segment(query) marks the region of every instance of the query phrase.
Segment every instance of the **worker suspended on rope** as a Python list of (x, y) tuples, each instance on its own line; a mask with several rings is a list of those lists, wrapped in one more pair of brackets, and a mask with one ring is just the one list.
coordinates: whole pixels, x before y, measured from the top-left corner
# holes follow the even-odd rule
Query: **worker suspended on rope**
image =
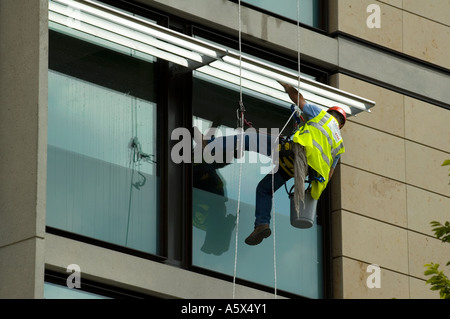
[[(295, 188), (294, 199), (296, 204), (302, 202), (304, 198), (304, 182), (309, 170), (313, 171), (314, 175), (311, 185), (311, 195), (314, 199), (318, 199), (330, 180), (341, 154), (345, 151), (340, 131), (346, 120), (346, 113), (340, 107), (331, 107), (326, 112), (318, 106), (306, 102), (303, 97), (295, 88), (290, 85), (280, 82), (291, 99), (302, 111), (302, 115), (306, 121), (291, 137), (278, 137), (274, 135), (258, 132), (252, 128), (237, 135), (218, 138), (201, 138), (205, 141), (203, 148), (211, 143), (223, 147), (220, 158), (228, 159), (231, 151), (236, 158), (242, 156), (240, 151), (236, 152), (235, 147), (242, 145), (244, 151), (253, 151), (275, 158), (271, 155), (276, 155), (278, 167), (265, 176), (258, 184), (256, 190), (255, 217), (254, 231), (246, 238), (245, 242), (250, 245), (256, 245), (271, 235), (270, 224), (273, 193), (281, 187), (294, 176), (295, 182)], [(272, 152), (274, 145), (279, 152)], [(213, 145), (207, 147), (215, 150)]]
[[(311, 195), (314, 199), (318, 199), (331, 178), (341, 155), (345, 150), (340, 130), (346, 122), (346, 112), (340, 107), (331, 107), (326, 112), (317, 106), (306, 102), (301, 94), (291, 85), (280, 82), (291, 99), (302, 110), (307, 122), (297, 130), (293, 136), (292, 141), (289, 145), (292, 150), (292, 164), (289, 164), (289, 157), (284, 156), (280, 150), (280, 169), (273, 174), (266, 175), (259, 183), (256, 190), (255, 221), (253, 232), (244, 241), (249, 245), (256, 245), (271, 235), (270, 223), (273, 193), (286, 183), (290, 178), (295, 177), (295, 189), (294, 198), (296, 205), (304, 200), (304, 183), (309, 167), (315, 172), (315, 176), (311, 186)], [(288, 148), (280, 141), (281, 150)], [(288, 160), (283, 163), (283, 158)]]

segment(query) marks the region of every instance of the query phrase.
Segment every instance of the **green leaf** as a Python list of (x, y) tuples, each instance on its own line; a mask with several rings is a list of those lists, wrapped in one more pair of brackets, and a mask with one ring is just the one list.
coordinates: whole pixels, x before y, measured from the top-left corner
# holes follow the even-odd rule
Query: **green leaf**
[(445, 166), (450, 165), (450, 159), (448, 159), (444, 161), (441, 165), (441, 166)]
[(437, 221), (434, 221), (430, 222), (430, 223), (433, 228), (432, 229), (432, 230), (435, 234), (436, 238), (437, 238), (444, 242), (450, 242), (450, 224), (447, 220), (444, 225)]
[(428, 276), (437, 273), (433, 270), (426, 270), (424, 273), (424, 275)]
[[(450, 280), (443, 272), (439, 270), (439, 264), (435, 264), (431, 262), (431, 263), (423, 265), (428, 268), (423, 272), (427, 276), (431, 276), (427, 281), (426, 279), (426, 284), (430, 284), (431, 286), (430, 290), (435, 291), (439, 291), (440, 298), (445, 299), (450, 299)], [(437, 221), (433, 221), (429, 223), (432, 227), (432, 230), (435, 234), (436, 238), (441, 240), (442, 242), (446, 242), (450, 243), (450, 223), (448, 220), (443, 224)], [(450, 160), (446, 160), (441, 166), (450, 165)], [(450, 266), (450, 261), (446, 263), (446, 266)]]

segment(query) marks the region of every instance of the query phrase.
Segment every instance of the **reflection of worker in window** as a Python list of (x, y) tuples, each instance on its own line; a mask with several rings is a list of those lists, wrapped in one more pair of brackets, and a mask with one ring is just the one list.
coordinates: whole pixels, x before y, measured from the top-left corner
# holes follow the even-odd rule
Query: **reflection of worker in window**
[[(255, 230), (246, 238), (245, 242), (250, 245), (256, 245), (272, 234), (269, 226), (271, 214), (273, 191), (279, 189), (289, 179), (295, 176), (295, 189), (294, 196), (297, 212), (304, 197), (304, 181), (308, 171), (308, 166), (312, 168), (316, 176), (312, 183), (311, 195), (314, 199), (318, 199), (325, 188), (333, 173), (341, 154), (345, 151), (340, 131), (346, 120), (346, 113), (340, 107), (331, 107), (325, 112), (320, 107), (306, 102), (303, 97), (295, 88), (290, 85), (280, 82), (293, 102), (298, 105), (307, 121), (294, 135), (292, 144), (293, 156), (293, 165), (283, 162), (283, 157), (280, 151), (280, 167), (276, 173), (265, 176), (257, 186), (255, 214)], [(286, 147), (281, 143), (281, 151)]]
[(232, 232), (235, 226), (235, 221), (236, 217), (233, 215), (227, 215), (225, 203), (227, 199), (225, 195), (225, 186), (222, 178), (218, 170), (228, 164), (226, 163), (203, 163), (195, 163), (193, 167), (193, 185), (194, 189), (193, 204), (193, 225), (198, 228), (206, 232), (204, 243), (201, 248), (202, 251), (209, 254), (220, 255), (225, 252), (228, 251)]

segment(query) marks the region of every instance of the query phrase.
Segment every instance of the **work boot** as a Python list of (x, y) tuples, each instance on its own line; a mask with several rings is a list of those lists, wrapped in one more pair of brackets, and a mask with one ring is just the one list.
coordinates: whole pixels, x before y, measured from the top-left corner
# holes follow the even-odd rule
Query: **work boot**
[(263, 239), (268, 237), (271, 235), (271, 231), (268, 224), (262, 224), (257, 226), (256, 226), (253, 232), (245, 239), (245, 243), (249, 245), (257, 245), (261, 243)]

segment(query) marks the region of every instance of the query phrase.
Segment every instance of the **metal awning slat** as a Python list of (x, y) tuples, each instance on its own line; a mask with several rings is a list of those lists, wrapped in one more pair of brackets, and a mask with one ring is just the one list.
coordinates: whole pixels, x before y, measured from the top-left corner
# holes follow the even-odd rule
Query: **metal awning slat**
[[(271, 96), (286, 101), (286, 95), (281, 85), (276, 81), (282, 81), (299, 88), (305, 99), (322, 106), (326, 108), (335, 105), (343, 107), (349, 116), (356, 115), (361, 112), (368, 111), (375, 105), (373, 101), (304, 77), (299, 77), (298, 72), (243, 54), (218, 45), (171, 30), (146, 19), (93, 0), (50, 0), (49, 17), (52, 22), (63, 24), (76, 18), (79, 23), (73, 23), (70, 27), (89, 34), (109, 40), (118, 44), (171, 62), (188, 70), (197, 70), (211, 75), (222, 76), (224, 80), (235, 78), (225, 74), (244, 76), (247, 84), (265, 95), (268, 91)], [(174, 73), (181, 72), (178, 66)], [(74, 16), (74, 11), (78, 10), (78, 14)]]

